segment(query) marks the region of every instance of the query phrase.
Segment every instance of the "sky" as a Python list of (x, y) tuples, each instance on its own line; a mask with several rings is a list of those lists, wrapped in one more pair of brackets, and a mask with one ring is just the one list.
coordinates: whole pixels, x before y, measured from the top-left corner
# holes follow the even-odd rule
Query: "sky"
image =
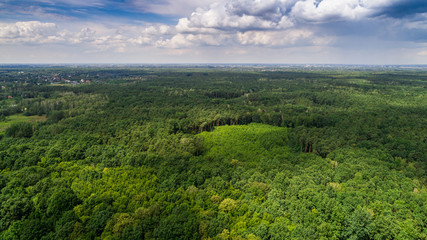
[(156, 0), (0, 0), (0, 63), (218, 63), (310, 64), (376, 64), (380, 65), (401, 64), (427, 64), (427, 2), (423, 0)]

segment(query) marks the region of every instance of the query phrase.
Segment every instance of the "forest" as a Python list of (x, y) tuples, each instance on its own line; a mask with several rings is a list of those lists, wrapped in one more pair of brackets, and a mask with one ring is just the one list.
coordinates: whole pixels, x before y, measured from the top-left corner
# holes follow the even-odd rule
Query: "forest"
[(231, 66), (3, 66), (0, 71), (0, 240), (26, 239), (45, 240), (56, 239), (185, 239), (240, 240), (279, 239), (427, 239), (427, 72), (426, 68)]

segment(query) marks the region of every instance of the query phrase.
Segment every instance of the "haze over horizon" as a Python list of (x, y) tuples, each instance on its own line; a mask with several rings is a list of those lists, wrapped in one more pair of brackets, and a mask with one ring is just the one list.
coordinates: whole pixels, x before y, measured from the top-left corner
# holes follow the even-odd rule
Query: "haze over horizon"
[(171, 0), (152, 1), (142, 0), (96, 0), (92, 1), (72, 0), (14, 0), (0, 0), (0, 63), (222, 63), (329, 64), (427, 64), (427, 3), (417, 0), (248, 0), (221, 0), (217, 1)]

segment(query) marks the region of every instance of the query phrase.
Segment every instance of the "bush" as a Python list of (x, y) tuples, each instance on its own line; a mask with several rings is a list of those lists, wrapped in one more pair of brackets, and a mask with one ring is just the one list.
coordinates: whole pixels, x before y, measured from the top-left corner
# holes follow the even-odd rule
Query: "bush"
[(16, 138), (23, 137), (30, 138), (33, 134), (34, 131), (33, 124), (32, 124), (28, 122), (19, 122), (14, 124), (13, 124), (7, 129), (6, 130), (6, 136), (13, 137), (18, 137)]

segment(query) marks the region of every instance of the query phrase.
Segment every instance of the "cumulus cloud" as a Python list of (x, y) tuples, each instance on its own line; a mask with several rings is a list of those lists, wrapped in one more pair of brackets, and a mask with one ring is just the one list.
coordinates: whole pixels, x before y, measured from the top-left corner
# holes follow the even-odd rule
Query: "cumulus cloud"
[(329, 21), (352, 20), (363, 18), (372, 14), (372, 10), (366, 7), (358, 0), (328, 0), (318, 1), (307, 0), (303, 1), (298, 1), (294, 6), (291, 13), (293, 17), (300, 20), (320, 22)]
[[(408, 9), (405, 14), (417, 14), (417, 20), (402, 21), (401, 27), (408, 29), (425, 29), (427, 16), (420, 14), (426, 7), (414, 0), (238, 0), (207, 0), (202, 3), (190, 0), (165, 0), (153, 2), (146, 0), (126, 0), (120, 2), (120, 6), (128, 4), (143, 11), (174, 13), (171, 9), (180, 5), (192, 10), (187, 17), (181, 17), (176, 25), (154, 24), (145, 23), (138, 25), (133, 23), (125, 24), (105, 24), (99, 23), (93, 26), (85, 26), (78, 29), (65, 29), (59, 24), (36, 21), (9, 23), (0, 23), (0, 44), (30, 44), (63, 43), (86, 46), (93, 49), (103, 51), (110, 49), (121, 52), (132, 47), (152, 46), (159, 48), (171, 48), (180, 49), (201, 46), (254, 46), (271, 47), (314, 46), (329, 45), (340, 34), (348, 34), (339, 31), (350, 23), (358, 23), (388, 19), (399, 16), (392, 10), (399, 6), (403, 6)], [(81, 1), (62, 0), (58, 1), (46, 0), (38, 0), (50, 5), (61, 4), (67, 4), (77, 6), (98, 6), (111, 5), (115, 1), (105, 0), (99, 0), (88, 3)], [(177, 8), (176, 13), (181, 13), (186, 11)]]
[(185, 34), (179, 33), (169, 39), (156, 41), (156, 47), (167, 48), (182, 48), (198, 46), (220, 46), (231, 37), (224, 34), (217, 35), (205, 34)]
[(88, 27), (84, 27), (79, 31), (72, 31), (64, 29), (60, 29), (55, 23), (48, 23), (36, 21), (26, 21), (28, 22), (4, 23), (0, 23), (0, 44), (30, 44), (35, 45), (39, 44), (60, 43), (78, 44), (85, 43), (91, 43), (95, 41), (99, 38), (95, 30)]
[(254, 31), (250, 31), (242, 33), (237, 33), (238, 40), (241, 44), (246, 45), (254, 45), (275, 46), (279, 46), (294, 45), (298, 42), (305, 41), (313, 37), (313, 33), (309, 31), (305, 30), (286, 30), (288, 31), (272, 32)]
[(140, 27), (132, 26), (119, 26), (116, 28), (107, 27), (99, 24), (88, 27), (84, 27), (79, 30), (62, 29), (54, 23), (47, 23), (36, 21), (30, 21), (26, 22), (6, 23), (0, 23), (0, 44), (29, 44), (33, 45), (48, 44), (63, 44), (87, 46), (87, 48), (91, 48), (95, 51), (103, 51), (111, 49), (118, 51), (124, 51), (130, 46), (153, 45), (163, 37), (168, 36), (173, 36), (173, 31), (170, 26), (164, 25), (153, 25)]
[(205, 32), (209, 29), (234, 30), (245, 31), (275, 29), (284, 29), (289, 28), (300, 22), (318, 22), (320, 23), (342, 21), (351, 21), (376, 17), (381, 16), (395, 16), (427, 12), (427, 5), (418, 0), (223, 0), (214, 3), (208, 6), (198, 8), (188, 17), (180, 19), (177, 28), (183, 31), (195, 31), (200, 30)]
[(284, 15), (285, 7), (279, 0), (266, 0), (262, 1), (258, 0), (234, 0), (230, 1), (225, 1), (212, 4), (207, 8), (198, 8), (192, 13), (190, 17), (180, 19), (176, 28), (181, 31), (196, 31), (201, 30), (205, 32), (211, 29), (232, 31), (237, 30), (248, 30), (282, 29), (288, 28), (293, 26), (293, 22), (288, 17)]
[(165, 25), (151, 25), (153, 26), (149, 26), (141, 28), (134, 29), (126, 31), (127, 34), (135, 35), (133, 37), (129, 37), (127, 40), (128, 43), (141, 46), (146, 45), (155, 45), (157, 41), (159, 41), (160, 38), (169, 36), (173, 36), (174, 32), (174, 31), (171, 26)]
[(22, 42), (35, 43), (43, 43), (55, 41), (61, 38), (57, 31), (56, 24), (52, 23), (44, 23), (37, 21), (30, 21), (28, 22), (19, 22), (8, 24), (10, 23), (0, 23), (0, 43), (18, 43)]
[(94, 38), (95, 40), (96, 32), (96, 31), (88, 27), (84, 27), (86, 28), (81, 29), (81, 31), (75, 34), (70, 33), (70, 38), (67, 40), (74, 44), (77, 44), (85, 42), (89, 42), (93, 41)]
[[(357, 24), (365, 24), (371, 20), (377, 28), (382, 24), (396, 24), (396, 20), (386, 20), (398, 16), (393, 12), (399, 8), (407, 9), (405, 14), (416, 14), (421, 17), (427, 9), (426, 5), (416, 0), (221, 0), (207, 6), (195, 9), (190, 16), (181, 18), (175, 28), (179, 34), (168, 40), (163, 40), (161, 46), (180, 47), (190, 47), (194, 42), (201, 43), (211, 35), (217, 36), (221, 34), (228, 37), (222, 39), (227, 39), (227, 43), (233, 43), (246, 46), (250, 45), (270, 47), (287, 47), (299, 45), (313, 46), (326, 45), (334, 42), (334, 36), (357, 34), (357, 31), (347, 31), (345, 26), (350, 26), (354, 29)], [(205, 41), (204, 44), (218, 45), (218, 41)], [(423, 25), (425, 20), (418, 20), (417, 25)], [(333, 29), (329, 27), (332, 23), (339, 28)], [(413, 20), (405, 24), (410, 26)], [(400, 28), (406, 28), (401, 23)], [(378, 32), (370, 30), (371, 34)], [(399, 29), (398, 25), (395, 29)]]
[(345, 20), (355, 20), (373, 18), (380, 16), (385, 17), (400, 18), (427, 12), (427, 4), (419, 0), (300, 0), (295, 2), (291, 14), (295, 19), (316, 22), (342, 21)]
[[(203, 8), (198, 8), (188, 17), (180, 19), (176, 27), (177, 35), (170, 39), (161, 41), (158, 45), (175, 48), (192, 46), (192, 44), (219, 45), (225, 42), (229, 44), (246, 45), (272, 47), (286, 47), (298, 45), (314, 45), (325, 44), (330, 41), (323, 37), (315, 35), (313, 31), (304, 27), (298, 26), (299, 18), (304, 14), (293, 11), (297, 3), (302, 2), (297, 0), (227, 0), (214, 3), (207, 7)], [(224, 36), (219, 38), (216, 36)]]

